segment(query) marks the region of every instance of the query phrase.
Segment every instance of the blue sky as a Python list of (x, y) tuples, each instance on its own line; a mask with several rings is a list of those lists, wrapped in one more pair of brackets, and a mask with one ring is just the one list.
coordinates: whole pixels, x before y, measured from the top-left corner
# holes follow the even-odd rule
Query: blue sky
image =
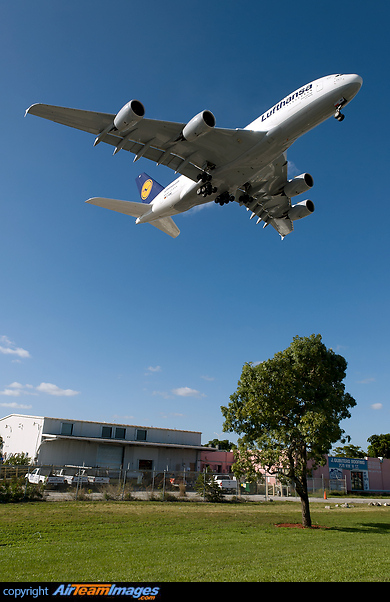
[[(0, 291), (0, 414), (19, 413), (118, 422), (202, 431), (202, 443), (215, 437), (236, 439), (235, 435), (223, 433), (220, 406), (228, 403), (246, 361), (261, 362), (289, 345), (293, 337), (321, 333), (324, 343), (348, 360), (346, 388), (358, 401), (351, 418), (343, 424), (353, 443), (366, 449), (368, 436), (389, 431), (389, 255), (387, 203), (389, 82), (386, 73), (389, 56), (387, 29), (390, 12), (388, 2), (358, 3), (348, 0), (333, 8), (324, 2), (175, 1), (42, 1), (16, 1), (1, 6), (0, 33), (1, 104)], [(262, 229), (236, 203), (221, 207), (213, 204), (175, 219), (182, 233), (174, 240), (149, 225), (135, 226), (133, 218), (84, 204), (92, 195), (139, 201), (135, 178), (144, 170), (165, 186), (176, 176), (168, 169), (120, 151), (114, 158), (110, 146), (102, 144), (93, 149), (93, 136), (24, 114), (27, 107), (36, 102), (115, 113), (131, 98), (142, 100), (148, 117), (185, 122), (201, 110), (210, 108), (221, 127), (243, 127), (294, 89), (319, 77), (337, 72), (357, 73), (365, 79), (360, 93), (346, 109), (342, 124), (332, 118), (296, 142), (288, 152), (292, 175), (308, 171), (316, 183), (310, 195), (316, 206), (315, 214), (300, 222), (283, 242), (272, 228)]]

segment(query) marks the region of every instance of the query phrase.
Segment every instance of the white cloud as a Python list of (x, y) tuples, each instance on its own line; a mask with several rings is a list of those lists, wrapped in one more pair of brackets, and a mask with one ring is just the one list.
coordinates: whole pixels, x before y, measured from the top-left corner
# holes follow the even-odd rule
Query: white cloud
[(367, 378), (356, 382), (359, 384), (368, 384), (376, 381), (376, 379), (372, 377), (369, 377)]
[(162, 370), (161, 366), (158, 365), (154, 367), (153, 366), (149, 366), (147, 369), (146, 375), (153, 373), (161, 372)]
[(206, 376), (208, 375), (204, 375), (200, 377), (202, 378), (202, 379), (209, 382), (213, 382), (215, 379), (214, 377)]
[(16, 402), (11, 402), (7, 403), (0, 403), (0, 407), (6, 407), (16, 409), (28, 409), (32, 407), (31, 405), (20, 404)]
[(152, 393), (152, 395), (156, 396), (160, 396), (164, 398), (165, 399), (172, 399), (173, 397), (172, 395), (165, 391), (161, 391), (155, 390)]
[(214, 201), (210, 201), (210, 202), (202, 204), (203, 205), (198, 205), (194, 207), (188, 211), (183, 214), (184, 217), (186, 217), (195, 213), (197, 213), (205, 209), (210, 208), (208, 209), (215, 207), (215, 205)]
[(0, 395), (17, 397), (20, 396), (21, 392), (19, 389), (15, 389), (7, 388), (2, 391), (0, 391)]
[(205, 397), (205, 395), (194, 389), (187, 387), (181, 387), (179, 388), (173, 389), (172, 392), (175, 395), (185, 397)]
[(57, 396), (74, 396), (80, 393), (79, 392), (71, 389), (60, 389), (57, 385), (50, 383), (46, 383), (42, 382), (39, 386), (36, 387), (36, 390), (50, 395)]
[(23, 385), (17, 382), (14, 382), (7, 386), (3, 391), (0, 391), (0, 395), (18, 397), (21, 395), (35, 395), (37, 394), (31, 391), (35, 388), (29, 384)]
[(301, 173), (300, 171), (292, 161), (288, 160), (288, 172), (289, 176), (295, 177)]
[(20, 358), (27, 358), (31, 357), (29, 352), (22, 348), (18, 347), (4, 335), (0, 336), (0, 353), (7, 355), (14, 355)]
[(24, 385), (20, 383), (16, 382), (14, 382), (7, 386), (9, 386), (9, 388), (20, 390), (27, 389), (32, 389), (34, 388), (33, 385), (29, 384)]
[(161, 413), (160, 416), (163, 419), (182, 418), (185, 417), (185, 414), (180, 413), (176, 413), (170, 412), (172, 413)]
[(374, 410), (378, 410), (382, 409), (383, 405), (382, 403), (375, 403), (371, 405), (371, 408)]
[(74, 396), (80, 393), (79, 392), (71, 389), (62, 389), (55, 384), (42, 382), (39, 386), (35, 387), (30, 384), (23, 384), (16, 382), (14, 382), (9, 385), (2, 391), (0, 391), (0, 395), (5, 396), (14, 397), (18, 397), (22, 395), (33, 395), (35, 396), (39, 393), (44, 393), (55, 396)]

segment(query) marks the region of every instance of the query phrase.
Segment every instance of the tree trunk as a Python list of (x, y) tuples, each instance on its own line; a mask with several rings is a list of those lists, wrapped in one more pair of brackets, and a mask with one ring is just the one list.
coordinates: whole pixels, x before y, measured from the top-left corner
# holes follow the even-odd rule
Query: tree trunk
[(296, 485), (297, 491), (301, 499), (302, 519), (302, 524), (304, 528), (309, 528), (312, 526), (310, 512), (309, 500), (307, 482), (307, 455), (306, 446), (303, 445), (301, 450), (302, 458), (302, 469), (300, 477)]
[(309, 498), (307, 492), (300, 496), (302, 497), (301, 498), (302, 520), (302, 524), (304, 528), (309, 528), (312, 526), (310, 513)]

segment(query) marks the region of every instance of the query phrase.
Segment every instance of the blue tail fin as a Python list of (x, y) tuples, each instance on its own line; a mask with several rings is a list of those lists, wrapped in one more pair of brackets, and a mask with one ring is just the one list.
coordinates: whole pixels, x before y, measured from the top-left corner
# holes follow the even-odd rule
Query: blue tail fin
[(152, 178), (145, 173), (141, 173), (136, 179), (136, 183), (143, 203), (149, 203), (165, 188), (158, 183)]

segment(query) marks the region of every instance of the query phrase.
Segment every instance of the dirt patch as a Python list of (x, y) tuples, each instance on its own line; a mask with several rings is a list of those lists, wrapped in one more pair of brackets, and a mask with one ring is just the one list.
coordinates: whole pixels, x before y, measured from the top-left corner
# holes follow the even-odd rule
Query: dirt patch
[[(278, 523), (280, 524), (275, 524), (276, 527), (295, 528), (306, 528), (301, 524), (303, 523)], [(329, 527), (317, 525), (313, 525), (310, 527), (307, 528), (316, 529), (326, 529)]]

